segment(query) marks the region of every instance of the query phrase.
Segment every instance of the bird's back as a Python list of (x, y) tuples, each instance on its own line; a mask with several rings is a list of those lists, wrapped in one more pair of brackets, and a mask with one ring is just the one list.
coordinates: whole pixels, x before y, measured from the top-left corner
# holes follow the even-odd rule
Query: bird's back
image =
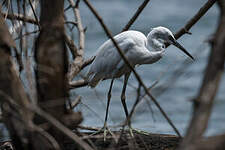
[[(88, 80), (89, 84), (91, 87), (95, 87), (98, 83), (100, 80), (105, 79), (118, 77), (130, 70), (121, 70), (121, 66), (122, 67), (124, 63), (120, 55), (111, 40), (108, 40), (102, 44), (99, 48), (96, 54), (96, 58), (95, 59), (91, 65), (87, 75)], [(126, 31), (119, 34), (114, 37), (114, 38), (117, 42), (118, 45), (126, 56), (128, 57), (131, 55), (128, 53), (133, 53), (132, 49), (136, 46), (141, 46), (139, 47), (146, 45), (147, 40), (144, 34), (140, 32), (129, 30), (131, 31)]]

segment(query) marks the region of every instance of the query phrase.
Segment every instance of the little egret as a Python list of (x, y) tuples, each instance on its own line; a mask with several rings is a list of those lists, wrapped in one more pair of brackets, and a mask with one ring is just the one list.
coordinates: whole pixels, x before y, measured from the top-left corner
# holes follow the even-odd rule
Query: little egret
[[(142, 33), (138, 31), (134, 31), (132, 30), (123, 32), (115, 36), (114, 38), (118, 45), (121, 49), (126, 57), (133, 67), (143, 64), (151, 64), (156, 62), (162, 57), (165, 52), (166, 43), (172, 44), (181, 50), (192, 59), (195, 60), (176, 40), (174, 36), (170, 30), (164, 27), (158, 26), (160, 27), (153, 28), (147, 36), (147, 37)], [(128, 112), (125, 100), (125, 93), (127, 84), (131, 71), (129, 67), (125, 63), (111, 40), (107, 40), (106, 42), (101, 45), (97, 52), (95, 59), (91, 65), (87, 74), (88, 85), (93, 88), (102, 80), (108, 79), (112, 79), (108, 93), (108, 98), (104, 125), (102, 129), (104, 130), (104, 140), (106, 135), (107, 122), (108, 112), (111, 96), (111, 92), (113, 84), (114, 79), (120, 77), (124, 74), (124, 83), (121, 96), (121, 102), (122, 102), (126, 117), (128, 117)], [(132, 132), (130, 122), (129, 121), (128, 125), (132, 136)]]

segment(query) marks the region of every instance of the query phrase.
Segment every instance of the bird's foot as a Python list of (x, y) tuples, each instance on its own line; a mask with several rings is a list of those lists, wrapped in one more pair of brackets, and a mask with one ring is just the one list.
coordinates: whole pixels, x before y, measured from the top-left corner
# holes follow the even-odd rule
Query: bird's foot
[(92, 133), (90, 136), (96, 135), (102, 133), (103, 133), (103, 137), (104, 141), (106, 141), (107, 133), (110, 133), (113, 137), (113, 134), (110, 130), (105, 124), (101, 129), (96, 132)]
[(128, 125), (128, 130), (127, 130), (132, 138), (134, 138), (134, 134), (136, 133), (145, 135), (149, 135), (149, 133), (145, 131), (131, 127), (131, 125)]
[(133, 128), (129, 127), (129, 132), (132, 138), (134, 137), (133, 130)]

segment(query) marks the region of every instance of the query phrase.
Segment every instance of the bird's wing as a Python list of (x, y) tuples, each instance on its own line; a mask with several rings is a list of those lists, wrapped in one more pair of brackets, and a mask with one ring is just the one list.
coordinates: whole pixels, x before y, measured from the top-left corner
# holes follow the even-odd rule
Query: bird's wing
[[(100, 47), (97, 53), (96, 57), (91, 66), (88, 72), (89, 81), (94, 80), (95, 77), (97, 79), (110, 78), (116, 70), (117, 68), (117, 66), (120, 62), (122, 58), (121, 58), (119, 53), (115, 47), (111, 40), (108, 40)], [(121, 49), (125, 55), (129, 50), (131, 48), (135, 45), (135, 43), (132, 38), (120, 39), (118, 38), (114, 40), (116, 40), (118, 45)]]

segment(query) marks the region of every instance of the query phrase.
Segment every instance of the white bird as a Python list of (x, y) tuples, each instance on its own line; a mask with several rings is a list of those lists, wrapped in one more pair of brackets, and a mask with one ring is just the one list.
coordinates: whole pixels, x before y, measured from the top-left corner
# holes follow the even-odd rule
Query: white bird
[[(147, 36), (147, 37), (142, 33), (138, 31), (129, 30), (121, 33), (115, 36), (114, 38), (118, 45), (121, 49), (126, 57), (133, 67), (143, 64), (151, 64), (156, 62), (161, 59), (165, 52), (165, 43), (173, 44), (194, 60), (194, 58), (175, 40), (174, 36), (170, 30), (164, 27), (158, 26), (160, 27), (153, 28)], [(107, 107), (105, 116), (105, 120), (103, 128), (104, 130), (104, 136), (105, 138), (106, 131), (107, 125), (106, 127), (107, 122), (108, 110), (111, 97), (111, 91), (114, 79), (125, 75), (123, 87), (121, 97), (121, 101), (123, 105), (126, 116), (128, 118), (128, 112), (125, 100), (125, 93), (128, 79), (130, 75), (131, 71), (129, 67), (125, 63), (111, 40), (108, 40), (100, 46), (97, 52), (96, 57), (89, 69), (87, 76), (88, 85), (93, 88), (102, 80), (108, 79), (112, 79), (109, 90), (108, 95)], [(128, 125), (131, 131), (130, 121)]]

